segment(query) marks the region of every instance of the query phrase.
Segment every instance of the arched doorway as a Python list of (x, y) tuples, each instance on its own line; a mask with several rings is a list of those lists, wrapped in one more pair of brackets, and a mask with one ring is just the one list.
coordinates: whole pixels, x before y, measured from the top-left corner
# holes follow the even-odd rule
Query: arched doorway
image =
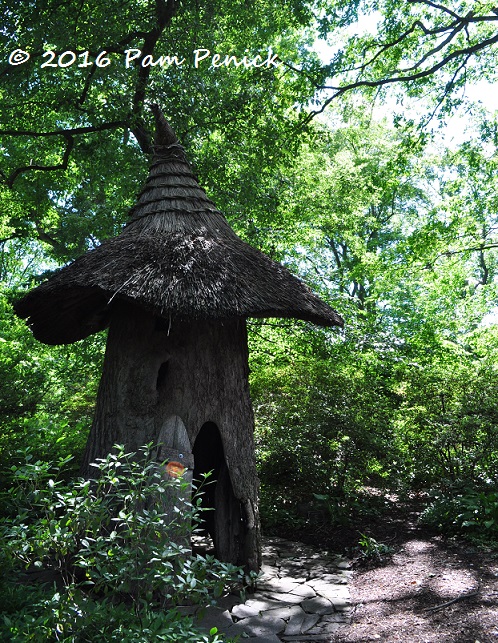
[(239, 562), (243, 535), (241, 506), (234, 494), (227, 465), (220, 431), (214, 422), (206, 422), (201, 428), (195, 440), (193, 448), (194, 464), (194, 487), (203, 481), (203, 474), (212, 472), (208, 479), (208, 483), (203, 487), (202, 506), (209, 510), (203, 513), (201, 526), (212, 538), (217, 557), (222, 560), (236, 564)]

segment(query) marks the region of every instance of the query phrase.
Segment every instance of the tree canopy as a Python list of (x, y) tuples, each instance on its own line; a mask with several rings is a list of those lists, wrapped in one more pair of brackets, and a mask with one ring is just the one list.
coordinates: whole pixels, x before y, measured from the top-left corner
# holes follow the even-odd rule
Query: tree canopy
[[(429, 0), (409, 0), (405, 3), (394, 0), (368, 2), (357, 1), (340, 3), (332, 19), (326, 9), (320, 21), (320, 33), (326, 39), (330, 33), (334, 35), (336, 25), (346, 29), (346, 38), (339, 42), (328, 71), (332, 81), (323, 85), (333, 94), (321, 104), (321, 110), (337, 96), (353, 89), (364, 88), (377, 89), (401, 82), (412, 96), (427, 95), (429, 90), (435, 93), (435, 102), (439, 107), (447, 97), (454, 100), (455, 91), (464, 89), (469, 81), (485, 78), (494, 79), (495, 67), (496, 24), (498, 19), (498, 9), (490, 2), (433, 2)], [(364, 17), (368, 24), (358, 35), (354, 27), (359, 17)]]
[[(170, 0), (77, 3), (40, 0), (18, 4), (4, 0), (0, 5), (4, 17), (0, 37), (0, 136), (2, 151), (0, 202), (9, 206), (1, 211), (2, 239), (35, 239), (49, 245), (52, 255), (65, 261), (118, 230), (144, 176), (143, 154), (151, 154), (151, 119), (146, 106), (152, 102), (160, 103), (195, 162), (201, 181), (215, 194), (222, 209), (239, 211), (241, 227), (250, 235), (265, 224), (243, 210), (249, 197), (244, 186), (252, 185), (271, 208), (276, 197), (272, 174), (281, 162), (285, 167), (295, 154), (310, 121), (334, 100), (354, 90), (377, 91), (392, 83), (402, 83), (409, 95), (423, 98), (429, 112), (461, 102), (464, 83), (477, 78), (494, 79), (495, 24), (498, 18), (492, 3), (479, 2), (381, 1), (306, 0), (248, 3), (217, 1), (208, 5)], [(318, 37), (329, 43), (332, 58), (325, 65), (313, 50)], [(240, 184), (239, 198), (234, 198), (232, 186)], [(238, 60), (227, 65), (223, 61), (233, 56)]]

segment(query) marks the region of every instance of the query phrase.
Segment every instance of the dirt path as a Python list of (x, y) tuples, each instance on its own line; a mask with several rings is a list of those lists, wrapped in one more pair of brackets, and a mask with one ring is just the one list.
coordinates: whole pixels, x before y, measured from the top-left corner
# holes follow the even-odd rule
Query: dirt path
[[(374, 641), (390, 643), (498, 643), (498, 558), (480, 553), (464, 544), (450, 545), (440, 537), (429, 535), (409, 525), (405, 536), (398, 539), (393, 556), (383, 564), (369, 569), (359, 568), (354, 572), (350, 587), (353, 610), (352, 624), (333, 640), (344, 643), (360, 643)], [(457, 601), (447, 605), (453, 598)]]

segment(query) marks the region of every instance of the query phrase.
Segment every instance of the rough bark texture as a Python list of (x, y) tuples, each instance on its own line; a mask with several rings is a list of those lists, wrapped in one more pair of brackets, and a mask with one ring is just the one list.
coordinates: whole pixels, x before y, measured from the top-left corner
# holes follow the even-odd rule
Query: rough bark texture
[(213, 322), (181, 322), (160, 319), (128, 302), (116, 302), (110, 326), (103, 372), (99, 390), (95, 417), (84, 458), (83, 473), (89, 472), (89, 463), (108, 454), (115, 443), (125, 444), (127, 449), (134, 450), (151, 441), (158, 442), (165, 426), (176, 415), (184, 423), (192, 447), (201, 428), (207, 423), (215, 424), (221, 435), (226, 471), (221, 466), (216, 491), (215, 545), (220, 559), (258, 569), (260, 565), (259, 524), (257, 497), (258, 484), (255, 464), (253, 434), (254, 422), (248, 384), (247, 339), (245, 321), (241, 319)]

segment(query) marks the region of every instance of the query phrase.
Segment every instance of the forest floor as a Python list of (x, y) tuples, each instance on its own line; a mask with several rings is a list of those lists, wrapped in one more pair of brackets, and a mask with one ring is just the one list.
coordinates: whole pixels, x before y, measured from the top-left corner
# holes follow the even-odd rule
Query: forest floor
[[(410, 503), (399, 504), (394, 501), (388, 514), (369, 521), (368, 525), (356, 526), (355, 531), (342, 530), (334, 535), (329, 532), (327, 540), (334, 539), (336, 549), (339, 540), (346, 546), (359, 541), (359, 534), (367, 532), (377, 543), (389, 546), (388, 554), (366, 556), (349, 548), (354, 573), (350, 585), (352, 608), (352, 623), (332, 640), (342, 643), (363, 643), (377, 641), (385, 643), (498, 643), (498, 553), (474, 546), (463, 540), (450, 539), (425, 528), (418, 523), (421, 503), (413, 498)], [(322, 532), (321, 545), (325, 544)]]

